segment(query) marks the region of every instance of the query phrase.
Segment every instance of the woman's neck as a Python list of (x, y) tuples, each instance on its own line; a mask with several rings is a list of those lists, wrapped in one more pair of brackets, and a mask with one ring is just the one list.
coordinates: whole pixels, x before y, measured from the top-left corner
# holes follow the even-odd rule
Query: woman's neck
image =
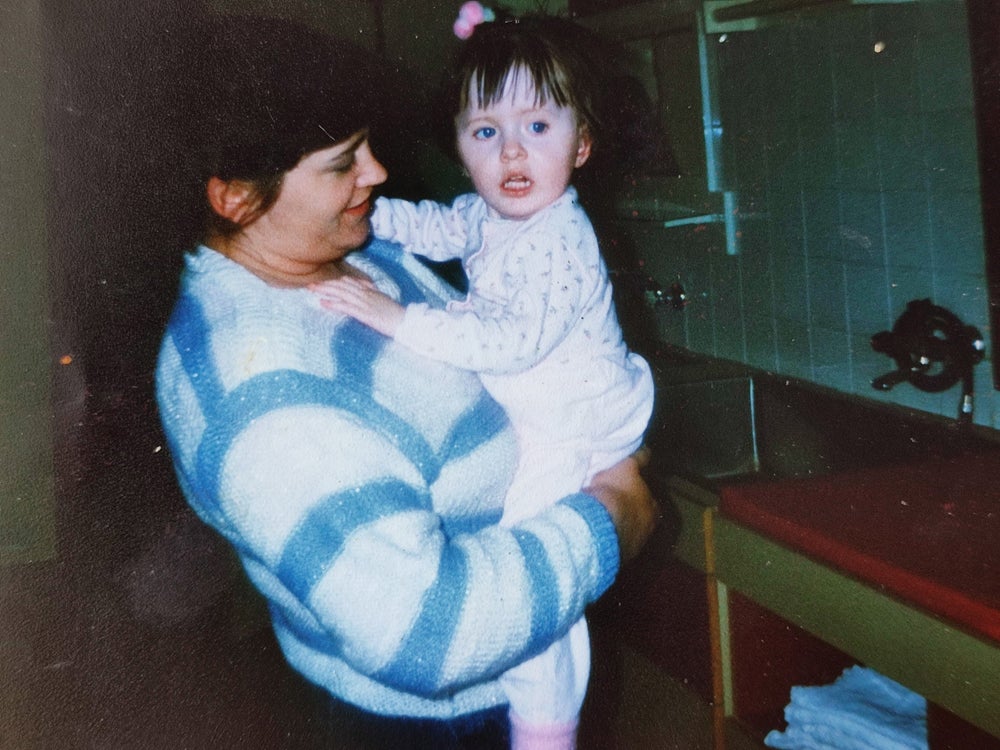
[(273, 249), (264, 250), (244, 235), (228, 236), (217, 235), (207, 238), (204, 244), (242, 266), (271, 286), (283, 288), (302, 288), (311, 284), (341, 277), (354, 272), (350, 265), (341, 260), (321, 263), (311, 263), (294, 260), (283, 254), (274, 252)]

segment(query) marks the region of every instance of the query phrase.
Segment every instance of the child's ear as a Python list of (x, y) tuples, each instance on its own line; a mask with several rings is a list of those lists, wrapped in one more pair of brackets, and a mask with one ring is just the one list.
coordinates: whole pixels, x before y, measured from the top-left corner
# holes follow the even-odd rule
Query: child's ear
[(584, 126), (579, 127), (578, 142), (578, 147), (574, 164), (575, 168), (583, 166), (590, 157), (593, 141), (588, 128)]
[(214, 176), (208, 179), (206, 190), (207, 199), (214, 212), (220, 216), (236, 224), (241, 224), (252, 215), (256, 202), (256, 196), (252, 185), (248, 182), (241, 180), (223, 180)]

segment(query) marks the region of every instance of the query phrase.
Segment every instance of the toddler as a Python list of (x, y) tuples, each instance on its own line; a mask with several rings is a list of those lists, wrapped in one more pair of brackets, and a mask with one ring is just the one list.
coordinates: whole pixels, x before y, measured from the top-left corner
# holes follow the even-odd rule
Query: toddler
[[(598, 122), (591, 87), (598, 78), (571, 22), (541, 17), (499, 20), (477, 3), (465, 3), (454, 29), (466, 40), (454, 80), (454, 122), (457, 153), (478, 192), (458, 197), (450, 206), (427, 201), (417, 203), (379, 198), (373, 216), (373, 232), (434, 260), (461, 259), (470, 283), (466, 298), (442, 310), (415, 303), (404, 308), (363, 280), (348, 277), (314, 287), (324, 307), (349, 315), (423, 355), (478, 372), (486, 388), (506, 410), (520, 440), (520, 465), (506, 500), (502, 523), (510, 526), (585, 485), (594, 474), (637, 450), (651, 413), (653, 389), (648, 363), (626, 349), (614, 310), (610, 285), (594, 232), (570, 185), (572, 173), (589, 159)], [(510, 704), (512, 746), (517, 750), (532, 748), (573, 748), (590, 666), (589, 638), (582, 618), (563, 638), (532, 659), (509, 670), (502, 679)]]

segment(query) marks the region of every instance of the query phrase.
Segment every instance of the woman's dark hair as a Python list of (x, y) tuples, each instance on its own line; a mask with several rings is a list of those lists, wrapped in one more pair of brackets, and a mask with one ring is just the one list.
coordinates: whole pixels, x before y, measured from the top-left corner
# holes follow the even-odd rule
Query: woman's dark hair
[(592, 33), (567, 19), (549, 16), (501, 17), (496, 20), (478, 25), (463, 47), (442, 89), (444, 101), (442, 111), (447, 118), (453, 141), (455, 118), (469, 105), (490, 106), (502, 99), (513, 79), (512, 75), (529, 75), (539, 102), (552, 101), (557, 105), (572, 108), (593, 139), (599, 140), (604, 123), (600, 102), (602, 75), (599, 52), (601, 45)]
[[(219, 15), (208, 19), (193, 34), (185, 66), (188, 76), (183, 87), (185, 101), (179, 103), (188, 120), (187, 148), (188, 170), (203, 191), (209, 177), (250, 182), (257, 196), (256, 214), (264, 213), (278, 196), (284, 175), (308, 154), (334, 144), (365, 128), (377, 129), (382, 120), (378, 102), (389, 96), (386, 72), (373, 56), (353, 45), (306, 26), (283, 19)], [(209, 230), (229, 234), (239, 228), (205, 207), (205, 217)]]

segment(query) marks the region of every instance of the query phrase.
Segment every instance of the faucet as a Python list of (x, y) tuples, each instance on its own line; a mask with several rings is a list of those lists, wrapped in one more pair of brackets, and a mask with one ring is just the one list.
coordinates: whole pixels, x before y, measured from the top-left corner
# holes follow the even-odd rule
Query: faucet
[(644, 291), (647, 303), (653, 307), (668, 305), (677, 310), (683, 309), (689, 301), (686, 291), (679, 280), (672, 282), (666, 291), (653, 277), (647, 277)]
[(985, 344), (982, 335), (975, 327), (966, 325), (953, 313), (942, 307), (933, 304), (930, 299), (910, 301), (902, 315), (898, 318), (891, 331), (882, 331), (872, 336), (871, 343), (873, 350), (889, 355), (896, 363), (897, 369), (874, 379), (871, 384), (875, 389), (887, 391), (905, 380), (924, 392), (941, 392), (961, 381), (962, 391), (958, 419), (960, 423), (971, 423), (973, 408), (973, 369), (984, 357)]
[(637, 298), (641, 297), (650, 308), (658, 308), (668, 306), (675, 310), (682, 310), (691, 301), (687, 292), (678, 277), (666, 289), (652, 276), (640, 270), (622, 269), (611, 269), (608, 274), (613, 279), (616, 290)]

